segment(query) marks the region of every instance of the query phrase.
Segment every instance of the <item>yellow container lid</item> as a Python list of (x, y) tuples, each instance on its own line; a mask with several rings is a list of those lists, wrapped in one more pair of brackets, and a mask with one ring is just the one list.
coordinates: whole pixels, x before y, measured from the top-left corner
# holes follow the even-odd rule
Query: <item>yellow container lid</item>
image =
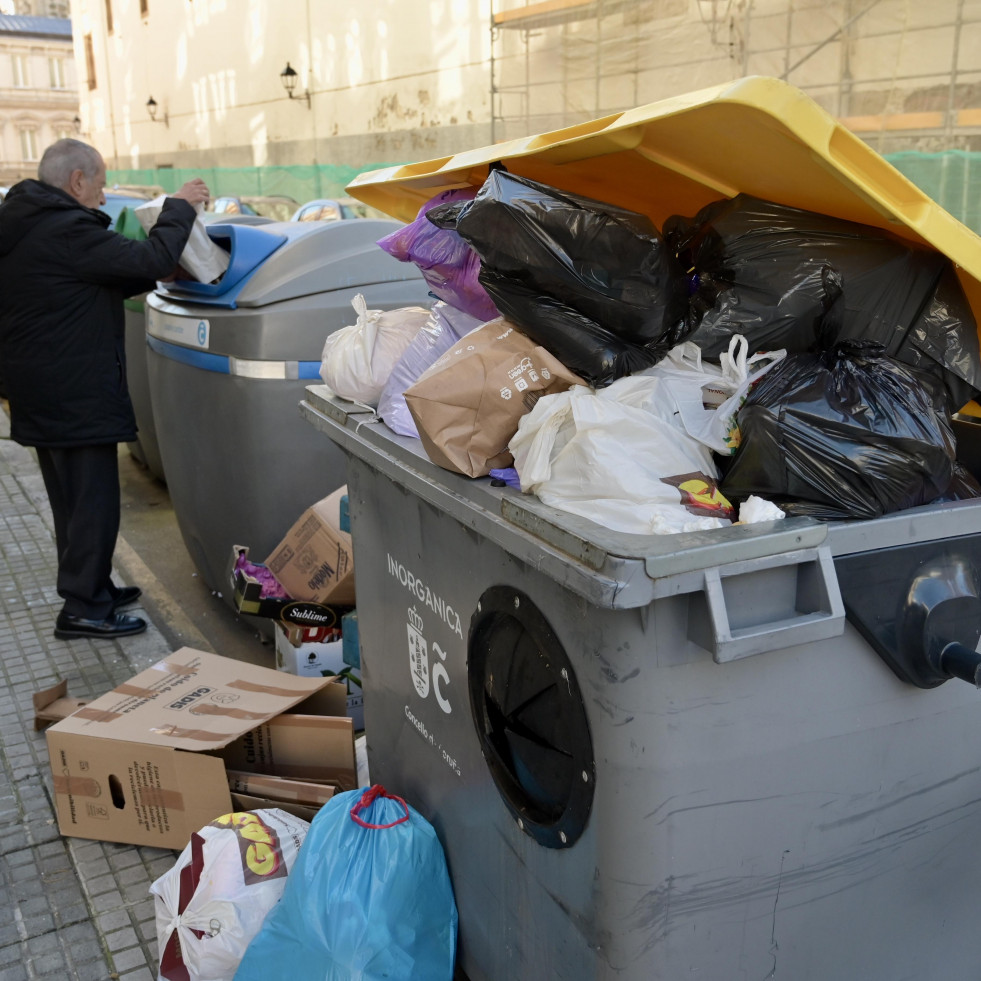
[(362, 173), (346, 189), (352, 196), (404, 221), (411, 221), (425, 202), (443, 190), (483, 184), (490, 163), (501, 160), (512, 173), (648, 215), (659, 228), (670, 215), (692, 216), (705, 204), (743, 192), (772, 201), (882, 228), (940, 250), (953, 261), (976, 318), (981, 324), (981, 240), (800, 90), (776, 78), (749, 77), (566, 128), (427, 161)]

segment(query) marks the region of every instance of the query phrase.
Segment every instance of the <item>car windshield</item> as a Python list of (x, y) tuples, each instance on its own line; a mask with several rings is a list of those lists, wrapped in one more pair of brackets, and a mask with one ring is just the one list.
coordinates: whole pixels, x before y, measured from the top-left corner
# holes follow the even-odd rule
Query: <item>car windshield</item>
[(295, 202), (284, 200), (260, 200), (254, 199), (248, 202), (252, 209), (252, 213), (278, 221), (289, 221), (296, 206)]

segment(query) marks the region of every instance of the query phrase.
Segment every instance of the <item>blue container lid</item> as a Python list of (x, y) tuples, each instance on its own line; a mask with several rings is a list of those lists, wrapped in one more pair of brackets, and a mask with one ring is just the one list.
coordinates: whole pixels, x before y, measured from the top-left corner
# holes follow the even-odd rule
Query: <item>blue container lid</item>
[(215, 283), (206, 283), (190, 280), (177, 280), (158, 289), (158, 293), (180, 300), (192, 300), (196, 303), (232, 309), (236, 308), (236, 298), (251, 276), (263, 262), (287, 241), (287, 235), (269, 231), (260, 226), (227, 223), (207, 226), (207, 231), (211, 239), (230, 253), (229, 265), (222, 277)]

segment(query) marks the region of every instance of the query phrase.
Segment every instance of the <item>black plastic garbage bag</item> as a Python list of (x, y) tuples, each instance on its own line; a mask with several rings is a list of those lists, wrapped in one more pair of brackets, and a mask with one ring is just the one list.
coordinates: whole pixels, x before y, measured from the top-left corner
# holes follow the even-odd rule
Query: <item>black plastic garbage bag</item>
[(764, 375), (750, 393), (737, 418), (743, 440), (719, 488), (727, 500), (744, 499), (752, 493), (773, 501), (789, 514), (831, 519), (870, 518), (932, 501), (948, 491), (954, 474), (956, 447), (944, 390), (934, 379), (887, 356), (881, 345), (870, 341), (844, 341), (827, 353), (790, 355)]
[(693, 220), (673, 216), (664, 225), (665, 242), (676, 252), (683, 267), (694, 271), (697, 284), (690, 302), (690, 338), (712, 359), (727, 349), (732, 333), (746, 335), (751, 351), (784, 348), (793, 353), (826, 348), (838, 340), (865, 339), (881, 342), (890, 356), (942, 378), (956, 410), (981, 390), (981, 361), (975, 320), (949, 260), (937, 251), (902, 240), (880, 229), (742, 195), (704, 207)]
[(542, 294), (538, 289), (484, 267), (478, 278), (502, 315), (593, 387), (605, 387), (620, 377), (648, 368), (660, 361), (677, 342), (671, 339), (642, 345), (626, 341), (560, 300)]
[(433, 209), (427, 216), (438, 227), (455, 229), (481, 257), (480, 281), (502, 314), (593, 385), (607, 385), (625, 372), (653, 365), (684, 337), (689, 282), (649, 219), (638, 213), (562, 191), (500, 170), (492, 171), (474, 200)]

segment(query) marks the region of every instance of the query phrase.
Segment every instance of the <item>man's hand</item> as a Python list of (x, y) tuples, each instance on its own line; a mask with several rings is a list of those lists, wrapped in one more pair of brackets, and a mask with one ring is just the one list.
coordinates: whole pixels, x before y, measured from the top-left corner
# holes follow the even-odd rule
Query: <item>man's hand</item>
[(187, 201), (193, 205), (200, 204), (206, 205), (209, 199), (210, 194), (207, 186), (201, 178), (194, 178), (183, 185), (180, 190), (171, 195), (176, 198), (180, 198)]
[(175, 270), (167, 276), (161, 277), (159, 281), (167, 283), (173, 282), (176, 280), (191, 280), (195, 279), (184, 267), (179, 264), (175, 268)]

